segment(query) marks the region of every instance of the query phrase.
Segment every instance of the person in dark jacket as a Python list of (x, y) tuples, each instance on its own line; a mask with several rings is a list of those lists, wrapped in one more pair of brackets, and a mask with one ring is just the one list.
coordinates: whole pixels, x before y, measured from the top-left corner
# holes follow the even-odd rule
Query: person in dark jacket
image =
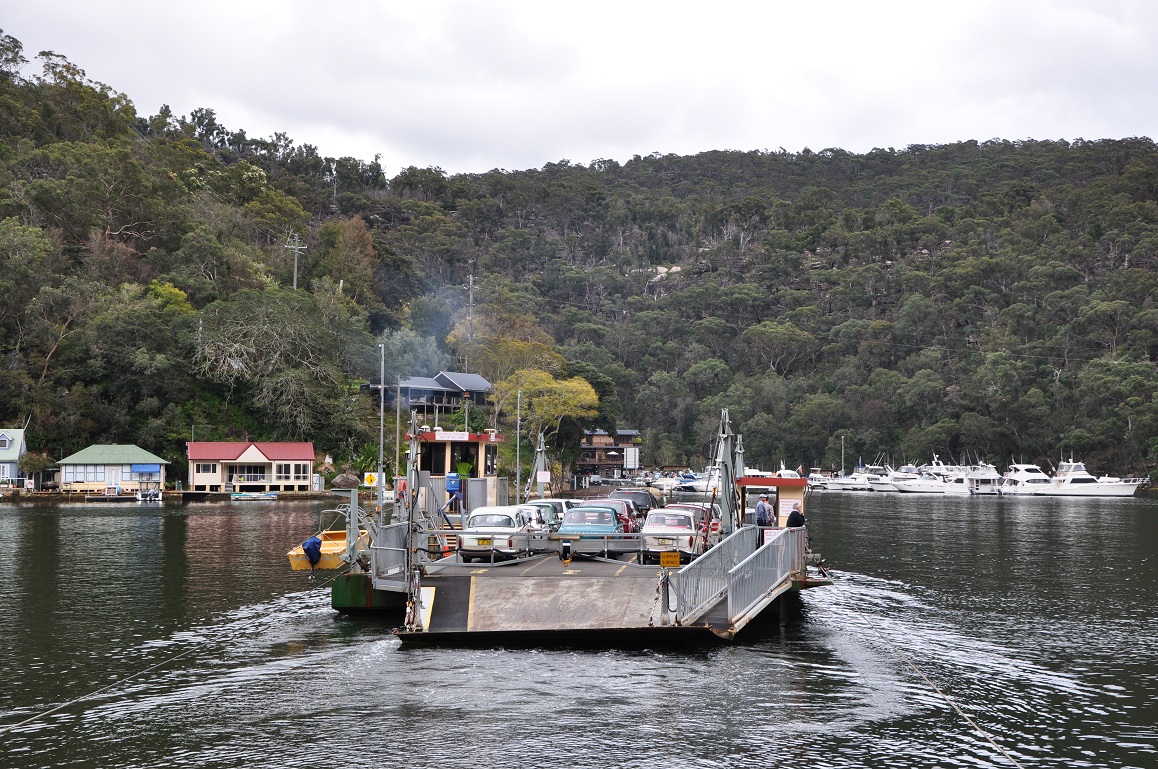
[(768, 494), (761, 494), (755, 509), (756, 524), (759, 526), (769, 526), (773, 525), (772, 509), (768, 502)]
[(797, 528), (805, 526), (805, 519), (800, 509), (800, 502), (795, 502), (792, 509), (787, 519), (786, 526), (789, 528)]

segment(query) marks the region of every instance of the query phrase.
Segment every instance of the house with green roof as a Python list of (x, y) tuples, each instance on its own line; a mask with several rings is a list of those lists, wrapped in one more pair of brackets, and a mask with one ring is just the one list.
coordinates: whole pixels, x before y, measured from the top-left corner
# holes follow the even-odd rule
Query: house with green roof
[(165, 467), (169, 462), (135, 445), (115, 444), (99, 444), (90, 446), (60, 461), (62, 491), (95, 495), (104, 494), (109, 495), (132, 494), (142, 491), (164, 488)]
[(20, 459), (27, 451), (25, 440), (25, 431), (21, 429), (0, 428), (0, 486), (23, 485), (23, 475), (20, 470), (19, 465)]

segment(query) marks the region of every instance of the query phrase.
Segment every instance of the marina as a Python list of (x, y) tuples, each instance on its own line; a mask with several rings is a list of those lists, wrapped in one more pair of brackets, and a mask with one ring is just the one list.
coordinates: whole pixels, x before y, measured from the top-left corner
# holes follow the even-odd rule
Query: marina
[[(11, 618), (0, 632), (0, 673), (23, 684), (0, 689), (0, 729), (60, 706), (59, 710), (4, 733), (0, 761), (5, 767), (103, 765), (292, 767), (355, 763), (439, 768), (535, 762), (543, 766), (624, 766), (690, 761), (709, 766), (815, 765), (846, 769), (895, 765), (1000, 768), (1013, 766), (929, 686), (933, 683), (1025, 767), (1147, 767), (1158, 758), (1158, 634), (1151, 619), (1158, 610), (1158, 508), (1153, 497), (1074, 499), (829, 493), (810, 499), (809, 531), (834, 567), (835, 586), (802, 592), (785, 613), (740, 643), (577, 648), (543, 643), (521, 648), (405, 646), (390, 630), (404, 615), (365, 617), (336, 613), (324, 578), (288, 569), (284, 552), (317, 526), (328, 501), (137, 506), (0, 504), (0, 547), (15, 555), (1, 565), (0, 593)], [(390, 735), (440, 732), (466, 734), (459, 740), (424, 740), (419, 748)], [(502, 724), (502, 741), (474, 739)]]

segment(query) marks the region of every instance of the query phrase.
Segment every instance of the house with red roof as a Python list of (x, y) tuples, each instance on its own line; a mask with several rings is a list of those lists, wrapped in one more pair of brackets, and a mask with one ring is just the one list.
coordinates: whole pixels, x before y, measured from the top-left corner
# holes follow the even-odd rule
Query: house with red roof
[(226, 492), (310, 491), (315, 457), (313, 442), (187, 442), (188, 470), (188, 489), (193, 491)]

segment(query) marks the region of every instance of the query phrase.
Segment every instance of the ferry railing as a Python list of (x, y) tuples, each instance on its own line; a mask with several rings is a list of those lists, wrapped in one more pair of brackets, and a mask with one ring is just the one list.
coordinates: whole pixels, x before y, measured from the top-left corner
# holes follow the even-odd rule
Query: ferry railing
[(728, 589), (728, 574), (756, 550), (760, 531), (753, 527), (745, 527), (738, 530), (671, 576), (670, 584), (676, 600), (675, 609), (677, 622), (684, 622), (694, 618), (715, 603)]
[(390, 589), (398, 591), (405, 591), (407, 578), (406, 565), (409, 523), (405, 522), (377, 526), (370, 549), (372, 581), (376, 589)]
[(804, 554), (806, 546), (806, 530), (802, 528), (778, 530), (769, 534), (766, 543), (729, 571), (727, 577), (728, 621), (733, 622), (768, 598), (773, 590), (791, 576), (804, 570)]

